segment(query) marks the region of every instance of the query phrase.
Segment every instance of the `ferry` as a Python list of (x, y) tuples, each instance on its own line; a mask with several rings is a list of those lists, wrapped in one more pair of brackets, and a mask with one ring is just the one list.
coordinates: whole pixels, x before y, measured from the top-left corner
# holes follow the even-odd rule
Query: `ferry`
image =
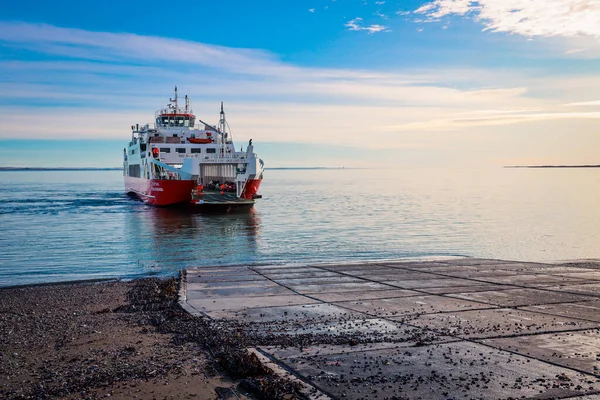
[(169, 98), (169, 102), (166, 108), (158, 110), (155, 114), (155, 123), (132, 126), (131, 140), (123, 151), (123, 171), (126, 193), (154, 206), (177, 206), (224, 207), (228, 209), (240, 207), (250, 208), (261, 195), (257, 194), (263, 178), (264, 163), (254, 152), (251, 138), (245, 149), (235, 150), (232, 135), (221, 103), (220, 117), (218, 125), (211, 125), (197, 118), (190, 107), (190, 100), (186, 94), (181, 107), (176, 86), (173, 99)]

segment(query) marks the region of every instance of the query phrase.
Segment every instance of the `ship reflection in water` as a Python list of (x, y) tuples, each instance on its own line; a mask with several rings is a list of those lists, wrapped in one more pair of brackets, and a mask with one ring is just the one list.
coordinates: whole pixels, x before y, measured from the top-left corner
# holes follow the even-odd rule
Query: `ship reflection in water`
[(252, 263), (257, 259), (257, 242), (260, 236), (260, 218), (254, 208), (243, 212), (214, 214), (194, 213), (193, 211), (142, 206), (138, 212), (128, 214), (126, 222), (126, 235), (128, 239), (130, 258), (139, 265), (139, 275), (158, 275), (171, 274), (183, 268), (196, 266), (229, 265)]

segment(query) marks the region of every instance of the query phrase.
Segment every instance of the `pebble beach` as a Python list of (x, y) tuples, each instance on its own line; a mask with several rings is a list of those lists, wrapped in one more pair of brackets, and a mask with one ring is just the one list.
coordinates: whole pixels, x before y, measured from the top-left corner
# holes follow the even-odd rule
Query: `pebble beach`
[[(251, 379), (263, 375), (263, 370), (252, 371), (252, 360), (245, 362), (246, 368), (238, 367), (233, 359), (243, 361), (246, 353), (242, 351), (241, 337), (232, 338), (208, 326), (204, 319), (191, 317), (180, 309), (177, 302), (178, 280), (145, 279), (127, 282), (117, 281), (28, 286), (0, 289), (0, 398), (13, 399), (89, 399), (106, 398), (129, 399), (178, 399), (257, 398), (250, 393), (262, 390)], [(243, 381), (248, 389), (239, 386)]]

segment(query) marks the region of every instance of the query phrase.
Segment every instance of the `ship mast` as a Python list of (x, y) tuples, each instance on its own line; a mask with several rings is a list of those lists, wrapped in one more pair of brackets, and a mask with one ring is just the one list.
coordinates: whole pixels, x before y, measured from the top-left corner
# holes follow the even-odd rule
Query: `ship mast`
[(175, 99), (171, 99), (169, 100), (175, 104), (174, 112), (176, 115), (179, 111), (178, 106), (178, 92), (177, 87), (176, 85), (174, 91), (175, 95)]
[(227, 136), (226, 128), (226, 124), (225, 113), (223, 107), (223, 102), (221, 102), (220, 118), (219, 125), (219, 130), (221, 133), (222, 150), (221, 153), (224, 157), (225, 152), (225, 148), (228, 135)]

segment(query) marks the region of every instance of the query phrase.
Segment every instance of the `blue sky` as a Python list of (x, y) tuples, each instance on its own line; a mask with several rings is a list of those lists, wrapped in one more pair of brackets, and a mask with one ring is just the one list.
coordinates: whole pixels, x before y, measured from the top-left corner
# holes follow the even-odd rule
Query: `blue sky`
[[(217, 121), (219, 101), (224, 101), (235, 139), (240, 145), (253, 137), (256, 150), (270, 166), (489, 166), (520, 163), (599, 163), (600, 95), (600, 2), (589, 0), (446, 0), (374, 1), (362, 0), (226, 1), (196, 1), (177, 5), (154, 1), (55, 1), (5, 2), (0, 19), (0, 166), (119, 166), (122, 146), (128, 140), (130, 124), (152, 122), (154, 110), (164, 106), (175, 85), (191, 98), (195, 114), (209, 122)], [(53, 151), (37, 151), (41, 145)]]

